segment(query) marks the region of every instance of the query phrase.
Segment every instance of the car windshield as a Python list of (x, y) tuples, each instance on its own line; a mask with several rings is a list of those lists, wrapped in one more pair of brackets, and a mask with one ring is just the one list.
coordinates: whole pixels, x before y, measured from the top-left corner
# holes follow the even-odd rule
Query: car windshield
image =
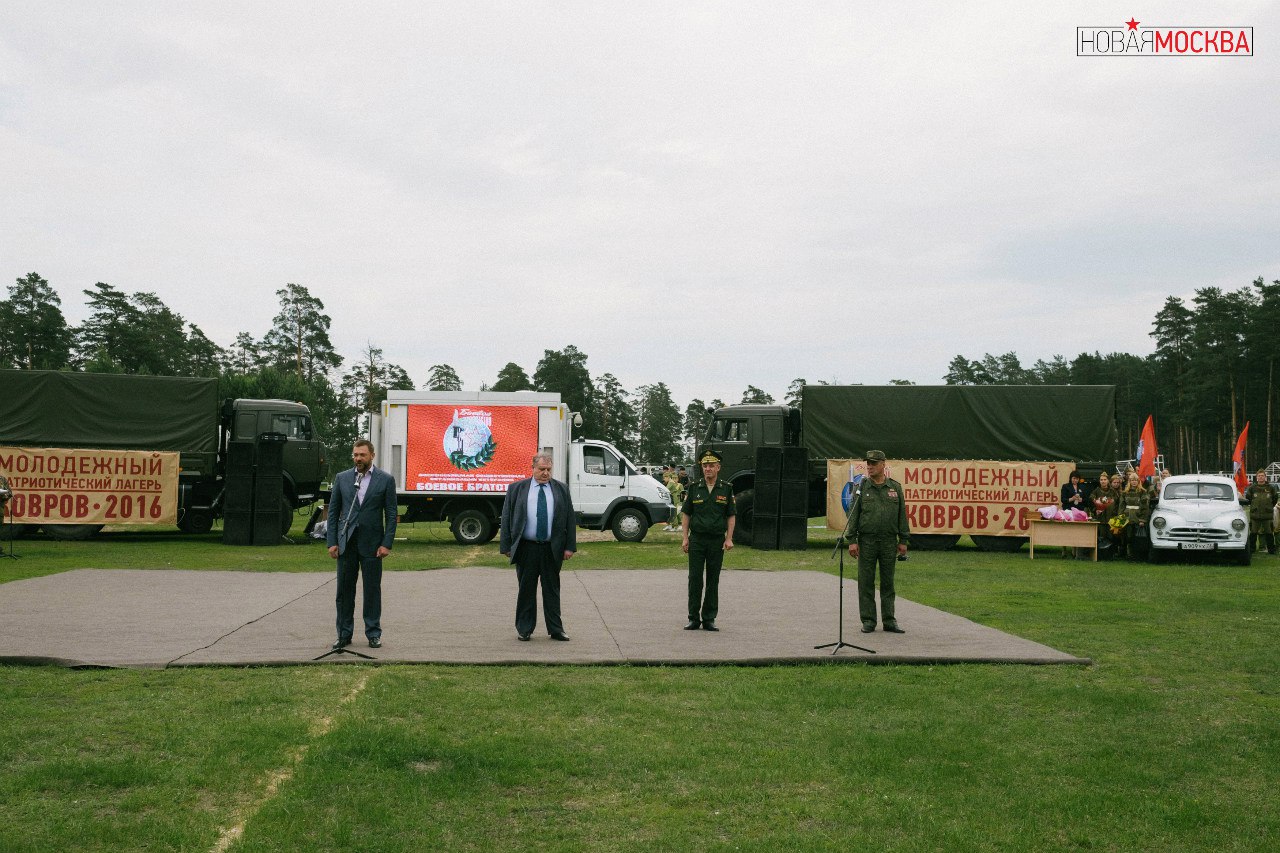
[(1167, 485), (1163, 495), (1164, 500), (1204, 500), (1233, 501), (1235, 497), (1235, 488), (1229, 485), (1216, 483), (1179, 483)]

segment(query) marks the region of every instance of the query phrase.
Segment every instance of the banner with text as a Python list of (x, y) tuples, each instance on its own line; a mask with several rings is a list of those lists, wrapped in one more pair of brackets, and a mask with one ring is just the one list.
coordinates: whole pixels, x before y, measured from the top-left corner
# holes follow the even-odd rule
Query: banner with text
[(0, 475), (7, 477), (13, 496), (5, 510), (15, 523), (40, 524), (175, 524), (177, 515), (179, 452), (167, 452), (78, 449), (0, 447)]
[(530, 476), (531, 458), (538, 448), (538, 406), (467, 406), (434, 404), (409, 406), (407, 422), (405, 491), (423, 491), (504, 492), (511, 483)]
[[(1000, 536), (1027, 536), (1029, 527), (1023, 516), (1022, 509), (1059, 504), (1062, 484), (1068, 482), (1075, 463), (1063, 462), (1032, 462), (920, 460), (888, 460), (887, 475), (902, 483), (911, 534), (954, 534)], [(827, 475), (828, 528), (843, 531), (855, 486), (865, 474), (865, 462), (860, 459), (828, 460)]]

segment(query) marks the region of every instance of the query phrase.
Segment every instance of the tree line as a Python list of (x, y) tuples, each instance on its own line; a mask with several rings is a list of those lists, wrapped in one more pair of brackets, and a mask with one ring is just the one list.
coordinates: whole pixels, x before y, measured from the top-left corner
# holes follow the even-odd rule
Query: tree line
[[(128, 293), (102, 281), (83, 291), (90, 315), (76, 328), (65, 322), (59, 295), (34, 271), (9, 286), (9, 299), (0, 300), (0, 367), (218, 377), (222, 396), (291, 399), (307, 403), (337, 465), (345, 464), (350, 442), (364, 433), (388, 390), (463, 390), (463, 380), (450, 364), (434, 364), (420, 386), (372, 342), (350, 361), (338, 353), (329, 339), (331, 321), (322, 302), (303, 286), (291, 282), (276, 292), (280, 308), (261, 337), (243, 331), (224, 348), (150, 292)], [(1229, 469), (1235, 441), (1246, 421), (1252, 421), (1247, 462), (1251, 470), (1280, 459), (1276, 364), (1280, 351), (1280, 282), (1259, 279), (1234, 292), (1211, 287), (1197, 289), (1190, 305), (1179, 297), (1168, 297), (1151, 324), (1156, 351), (1146, 357), (1120, 351), (1081, 353), (1069, 361), (1060, 354), (1024, 367), (1016, 353), (952, 358), (944, 378), (945, 384), (1106, 384), (1116, 386), (1120, 454), (1131, 454), (1147, 416), (1154, 414), (1159, 448), (1172, 471)], [(722, 399), (693, 399), (681, 408), (663, 381), (628, 389), (610, 371), (592, 376), (585, 353), (572, 345), (545, 352), (531, 372), (509, 361), (480, 390), (558, 392), (567, 406), (583, 415), (582, 435), (608, 440), (637, 462), (685, 462)], [(773, 396), (751, 384), (736, 402), (773, 404)], [(797, 377), (788, 387), (783, 402), (798, 407), (806, 380)]]
[[(9, 287), (9, 299), (0, 300), (0, 367), (136, 374), (217, 377), (222, 397), (293, 399), (308, 404), (336, 471), (345, 466), (351, 442), (367, 433), (370, 414), (377, 412), (388, 390), (463, 390), (463, 380), (449, 364), (434, 364), (419, 387), (402, 366), (388, 361), (382, 348), (370, 343), (352, 360), (338, 354), (330, 339), (331, 319), (321, 301), (300, 284), (290, 283), (276, 292), (280, 308), (261, 337), (243, 331), (226, 347), (220, 346), (151, 292), (128, 293), (102, 281), (83, 291), (90, 314), (78, 327), (67, 324), (59, 295), (39, 273), (31, 272)], [(611, 372), (592, 377), (585, 354), (571, 344), (560, 350), (546, 350), (531, 374), (514, 361), (503, 366), (492, 381), (480, 383), (480, 390), (558, 392), (568, 408), (583, 415), (582, 435), (608, 440), (637, 462), (675, 463), (688, 461), (695, 441), (723, 400), (693, 400), (681, 409), (663, 381), (627, 390)], [(773, 397), (750, 385), (741, 402), (773, 402)]]
[(960, 354), (951, 360), (944, 381), (949, 384), (1115, 384), (1121, 454), (1132, 454), (1147, 416), (1154, 416), (1157, 445), (1171, 471), (1231, 470), (1235, 442), (1246, 423), (1251, 423), (1245, 465), (1251, 471), (1280, 460), (1280, 441), (1274, 416), (1278, 405), (1276, 363), (1280, 353), (1280, 279), (1268, 283), (1261, 277), (1234, 292), (1215, 287), (1197, 288), (1189, 305), (1183, 298), (1169, 296), (1154, 317), (1149, 335), (1155, 342), (1155, 351), (1146, 357), (1123, 352), (1078, 354), (1071, 362), (1059, 354), (1025, 368), (1013, 352), (971, 360)]

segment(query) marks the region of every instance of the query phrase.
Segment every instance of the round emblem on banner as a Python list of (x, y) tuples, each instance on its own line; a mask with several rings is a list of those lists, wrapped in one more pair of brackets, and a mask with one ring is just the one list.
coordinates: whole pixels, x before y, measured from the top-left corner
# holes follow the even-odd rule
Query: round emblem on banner
[(445, 455), (456, 468), (466, 471), (482, 468), (492, 460), (497, 444), (487, 423), (477, 418), (469, 417), (455, 417), (444, 432), (442, 445)]
[(846, 515), (852, 504), (853, 495), (857, 486), (864, 478), (864, 474), (856, 474), (851, 482), (845, 484), (841, 496), (841, 503)]

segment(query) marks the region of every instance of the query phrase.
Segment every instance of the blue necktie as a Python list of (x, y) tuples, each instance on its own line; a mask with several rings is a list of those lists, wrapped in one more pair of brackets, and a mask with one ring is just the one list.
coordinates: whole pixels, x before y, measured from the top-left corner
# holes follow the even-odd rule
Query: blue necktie
[(537, 502), (536, 533), (536, 538), (540, 541), (547, 541), (549, 538), (549, 531), (548, 512), (545, 485), (540, 483)]

